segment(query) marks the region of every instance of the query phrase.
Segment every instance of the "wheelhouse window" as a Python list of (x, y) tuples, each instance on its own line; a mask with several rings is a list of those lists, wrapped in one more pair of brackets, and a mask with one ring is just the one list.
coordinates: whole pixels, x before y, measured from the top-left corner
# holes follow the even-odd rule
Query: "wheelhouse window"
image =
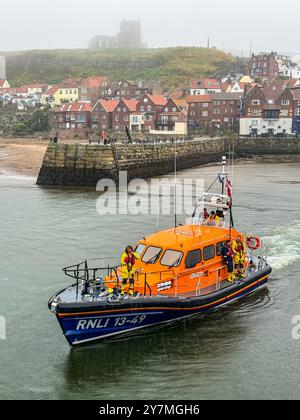
[(149, 246), (145, 252), (143, 256), (142, 261), (148, 264), (154, 264), (158, 259), (161, 253), (162, 249), (157, 247), (151, 246)]
[(214, 245), (212, 245), (205, 247), (203, 250), (203, 256), (205, 261), (207, 261), (214, 258), (215, 256), (215, 249)]
[(177, 267), (179, 266), (183, 256), (183, 253), (178, 251), (172, 250), (167, 250), (164, 254), (160, 261), (161, 265), (171, 267)]
[(185, 262), (186, 268), (193, 268), (200, 263), (201, 263), (202, 259), (202, 253), (200, 249), (196, 250), (194, 250), (189, 252), (186, 258)]
[(222, 254), (222, 249), (224, 245), (224, 243), (223, 242), (219, 242), (218, 244), (217, 242), (216, 248), (216, 252), (217, 256), (221, 256)]
[(138, 244), (135, 250), (136, 253), (140, 256), (141, 256), (146, 247), (146, 245), (142, 244)]

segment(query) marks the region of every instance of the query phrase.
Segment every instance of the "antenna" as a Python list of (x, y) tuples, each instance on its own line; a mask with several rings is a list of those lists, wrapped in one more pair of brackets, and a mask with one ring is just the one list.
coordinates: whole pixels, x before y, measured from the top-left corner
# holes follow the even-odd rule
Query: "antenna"
[(175, 230), (177, 226), (177, 139), (175, 134), (175, 154), (174, 163), (175, 171), (174, 169), (175, 175), (175, 181), (174, 206), (174, 218)]

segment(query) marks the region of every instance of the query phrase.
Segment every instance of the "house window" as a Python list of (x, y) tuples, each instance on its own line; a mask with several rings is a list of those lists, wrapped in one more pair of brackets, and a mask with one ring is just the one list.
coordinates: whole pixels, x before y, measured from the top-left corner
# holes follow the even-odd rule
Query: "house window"
[(147, 109), (148, 112), (151, 112), (152, 111), (152, 107), (150, 106), (148, 106)]
[(119, 121), (119, 116), (115, 116), (115, 121)]
[(258, 126), (258, 120), (252, 120), (252, 124), (251, 122), (252, 126)]
[(300, 116), (300, 108), (297, 108), (296, 111), (296, 115), (299, 116)]
[(256, 109), (255, 108), (252, 112), (252, 115), (255, 116), (259, 116), (260, 115), (260, 111)]
[(202, 114), (203, 117), (208, 117), (208, 111), (203, 111)]
[(177, 108), (175, 106), (173, 109), (172, 107), (172, 112), (177, 112)]
[(205, 108), (208, 108), (209, 103), (208, 105), (208, 103), (204, 103), (201, 105)]
[(144, 103), (148, 103), (148, 98), (144, 98)]
[(195, 107), (195, 104), (193, 103), (190, 104), (191, 107)]
[(221, 114), (221, 110), (218, 108), (216, 109), (214, 109), (214, 114), (216, 115), (220, 115)]
[(124, 117), (124, 121), (129, 121), (129, 119), (128, 115), (125, 115)]
[(288, 100), (282, 100), (281, 103), (281, 105), (285, 106), (283, 105), (289, 105), (290, 103), (290, 101)]
[(214, 101), (214, 105), (221, 105), (221, 102), (219, 101)]
[(165, 109), (165, 112), (169, 112), (169, 108), (167, 106)]
[(84, 114), (77, 114), (76, 117), (76, 122), (82, 123), (86, 122), (86, 115)]
[(256, 106), (260, 105), (260, 100), (252, 100), (252, 105)]
[(126, 108), (123, 108), (123, 109), (124, 114), (127, 110)]
[(118, 112), (121, 112), (121, 108), (119, 106), (117, 109)]
[(144, 106), (141, 106), (140, 109), (141, 112), (144, 112), (145, 108)]

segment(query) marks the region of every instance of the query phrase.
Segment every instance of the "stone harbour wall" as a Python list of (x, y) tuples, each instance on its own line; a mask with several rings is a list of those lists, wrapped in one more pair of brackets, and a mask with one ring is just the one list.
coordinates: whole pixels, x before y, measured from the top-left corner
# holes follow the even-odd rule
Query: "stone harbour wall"
[(189, 140), (175, 144), (171, 142), (153, 143), (119, 144), (103, 145), (59, 144), (49, 143), (37, 181), (37, 185), (55, 186), (95, 187), (98, 181), (104, 178), (114, 179), (117, 183), (119, 171), (128, 171), (128, 180), (135, 178), (147, 178), (165, 175), (174, 171), (175, 149), (177, 161), (177, 170), (187, 169), (209, 163), (220, 162), (223, 154), (227, 153), (234, 145), (235, 157), (240, 158), (247, 158), (259, 155), (266, 156), (270, 155), (285, 156), (300, 155), (300, 139), (281, 139), (277, 138), (271, 139), (266, 138), (254, 139), (238, 139), (217, 138), (202, 140)]

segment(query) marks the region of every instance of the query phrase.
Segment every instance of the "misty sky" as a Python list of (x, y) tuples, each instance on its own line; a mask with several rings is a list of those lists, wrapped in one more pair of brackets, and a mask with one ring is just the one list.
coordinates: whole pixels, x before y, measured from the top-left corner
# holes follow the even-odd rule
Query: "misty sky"
[(120, 21), (124, 18), (141, 20), (143, 27), (143, 40), (150, 47), (188, 45), (206, 46), (208, 35), (211, 39), (211, 44), (226, 50), (231, 49), (249, 51), (252, 40), (255, 52), (271, 49), (282, 52), (300, 52), (300, 0), (285, 0), (284, 2), (276, 0), (207, 0), (1, 0), (0, 51), (43, 48), (86, 48), (89, 38), (96, 34), (115, 35), (118, 31)]

